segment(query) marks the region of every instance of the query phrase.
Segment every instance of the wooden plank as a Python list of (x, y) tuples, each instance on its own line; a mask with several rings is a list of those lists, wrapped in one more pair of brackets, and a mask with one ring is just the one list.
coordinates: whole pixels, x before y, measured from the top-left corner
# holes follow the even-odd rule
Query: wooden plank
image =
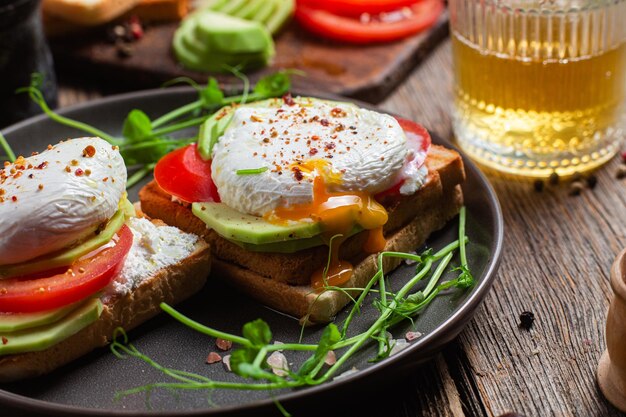
[[(253, 82), (264, 75), (286, 68), (294, 68), (305, 72), (307, 77), (294, 77), (294, 88), (304, 90), (335, 93), (374, 102), (378, 102), (388, 95), (407, 75), (448, 33), (448, 13), (444, 13), (433, 27), (427, 31), (397, 42), (358, 46), (319, 39), (309, 34), (293, 23), (276, 38), (276, 57), (273, 65), (247, 74)], [(209, 74), (183, 69), (175, 60), (171, 51), (171, 38), (178, 24), (172, 23), (148, 28), (141, 40), (132, 44), (133, 55), (124, 59), (118, 56), (116, 47), (107, 41), (103, 29), (88, 35), (51, 40), (51, 48), (57, 65), (62, 72), (75, 74), (83, 79), (87, 76), (101, 83), (104, 78), (107, 84), (118, 83), (133, 89), (154, 87), (179, 76), (187, 76), (199, 82), (205, 83)], [(241, 85), (239, 81), (231, 75), (215, 75), (221, 83)]]
[[(502, 261), (496, 282), (483, 307), (445, 356), (451, 374), (465, 403), (463, 410), (466, 415), (499, 415), (513, 410), (528, 416), (588, 416), (592, 415), (615, 416), (621, 415), (603, 399), (596, 386), (595, 377), (596, 366), (604, 347), (605, 317), (611, 292), (609, 284), (609, 269), (617, 253), (626, 246), (626, 181), (613, 178), (620, 162), (617, 158), (597, 172), (598, 184), (594, 190), (586, 189), (577, 197), (568, 195), (567, 185), (548, 187), (542, 193), (534, 192), (532, 182), (508, 179), (492, 174), (488, 175), (502, 203), (505, 224), (505, 243)], [(382, 106), (387, 109), (414, 118), (445, 137), (449, 136), (452, 89), (450, 43), (446, 42)], [(518, 329), (518, 314), (525, 310), (532, 310), (538, 319), (530, 332)]]

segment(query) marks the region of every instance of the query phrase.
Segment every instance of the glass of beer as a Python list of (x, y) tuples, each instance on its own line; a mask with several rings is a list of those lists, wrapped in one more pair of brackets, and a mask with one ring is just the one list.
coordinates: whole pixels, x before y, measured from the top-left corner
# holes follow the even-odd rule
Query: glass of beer
[(454, 130), (459, 146), (474, 159), (485, 166), (509, 173), (533, 177), (547, 177), (554, 172), (565, 176), (595, 168), (612, 158), (618, 150), (626, 129), (625, 101), (626, 91), (626, 0), (449, 0), (455, 80)]

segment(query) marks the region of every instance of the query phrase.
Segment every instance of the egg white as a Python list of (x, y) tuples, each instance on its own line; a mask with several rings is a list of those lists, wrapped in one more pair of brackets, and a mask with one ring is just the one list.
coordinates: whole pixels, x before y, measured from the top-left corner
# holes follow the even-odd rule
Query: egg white
[[(0, 184), (0, 265), (24, 262), (62, 249), (88, 236), (101, 224), (109, 220), (118, 208), (118, 204), (124, 193), (127, 175), (125, 165), (119, 150), (100, 138), (80, 138), (64, 141), (39, 154), (26, 158), (23, 171), (13, 164), (5, 166)], [(90, 145), (94, 147), (96, 153), (91, 157), (84, 155), (84, 150)]]
[[(235, 209), (245, 213), (261, 216), (278, 207), (306, 203), (313, 200), (313, 180), (311, 175), (300, 176), (293, 169), (298, 163), (313, 159), (326, 160), (335, 175), (341, 176), (340, 182), (331, 186), (337, 191), (359, 190), (374, 194), (390, 187), (397, 180), (410, 152), (404, 131), (393, 117), (347, 104), (299, 98), (294, 105), (284, 104), (280, 107), (241, 107), (236, 110), (226, 131), (214, 148), (212, 158), (212, 177), (218, 189), (222, 202)], [(268, 168), (264, 173), (251, 175), (238, 175), (237, 170)], [(421, 176), (424, 172), (414, 172)]]

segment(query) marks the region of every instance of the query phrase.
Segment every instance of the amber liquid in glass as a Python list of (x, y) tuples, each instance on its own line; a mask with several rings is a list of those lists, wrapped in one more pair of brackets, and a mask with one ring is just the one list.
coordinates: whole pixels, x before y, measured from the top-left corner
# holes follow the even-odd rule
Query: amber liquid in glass
[(605, 162), (614, 155), (624, 134), (624, 100), (626, 93), (626, 42), (618, 42), (614, 45), (602, 44), (601, 36), (606, 36), (593, 21), (586, 26), (581, 15), (578, 20), (553, 18), (539, 15), (533, 17), (511, 15), (498, 19), (498, 10), (485, 17), (479, 32), (472, 28), (467, 37), (460, 31), (453, 31), (452, 41), (455, 66), (455, 133), (462, 148), (482, 164), (511, 173), (544, 178), (555, 171), (563, 176), (591, 169)]

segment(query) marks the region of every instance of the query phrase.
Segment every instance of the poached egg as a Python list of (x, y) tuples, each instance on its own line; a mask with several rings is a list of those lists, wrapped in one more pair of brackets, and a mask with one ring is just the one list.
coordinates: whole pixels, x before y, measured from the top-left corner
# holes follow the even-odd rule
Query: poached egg
[(40, 153), (27, 158), (20, 157), (13, 163), (6, 163), (0, 174), (0, 265), (19, 263), (65, 248), (85, 238), (114, 215), (124, 194), (127, 176), (124, 161), (118, 149), (100, 138), (78, 138), (61, 142)]
[[(406, 160), (416, 157), (418, 150), (408, 146), (405, 133), (393, 117), (344, 103), (330, 102), (307, 98), (298, 98), (289, 104), (285, 103), (277, 107), (237, 107), (227, 129), (213, 149), (212, 160), (212, 178), (219, 191), (222, 202), (239, 211), (261, 217), (274, 209), (313, 202), (314, 196), (314, 177), (320, 173), (325, 176), (327, 189), (338, 192), (357, 191), (373, 195), (389, 188), (404, 174), (406, 194), (412, 193), (420, 186), (426, 174), (423, 170), (407, 169)], [(241, 170), (259, 170), (266, 171), (252, 175), (241, 175)]]

